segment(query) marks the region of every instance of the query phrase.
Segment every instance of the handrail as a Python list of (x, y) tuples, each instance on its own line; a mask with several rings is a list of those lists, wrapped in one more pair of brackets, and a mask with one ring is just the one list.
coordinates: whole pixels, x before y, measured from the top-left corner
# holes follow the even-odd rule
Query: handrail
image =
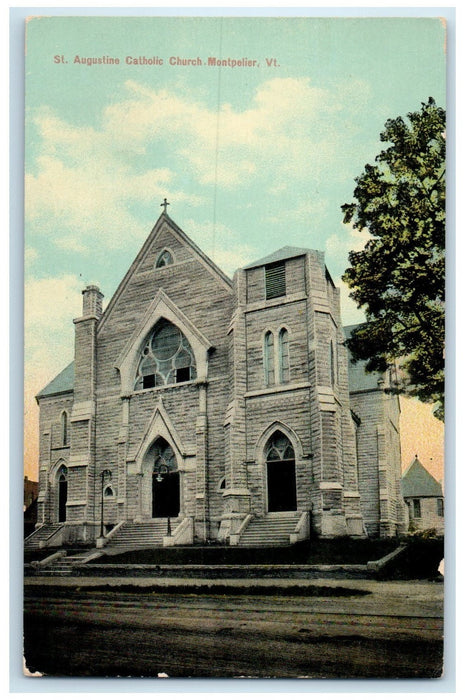
[(52, 533), (47, 537), (46, 537), (44, 541), (47, 541), (53, 537), (64, 527), (64, 523), (63, 523), (56, 528), (53, 533)]
[(111, 540), (114, 536), (121, 528), (127, 521), (122, 521), (116, 525), (112, 530), (105, 535), (105, 540), (107, 541)]

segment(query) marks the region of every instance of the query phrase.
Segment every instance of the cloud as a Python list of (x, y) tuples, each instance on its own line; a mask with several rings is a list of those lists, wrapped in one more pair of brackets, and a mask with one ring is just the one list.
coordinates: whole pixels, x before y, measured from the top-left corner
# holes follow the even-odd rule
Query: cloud
[(72, 360), (74, 347), (73, 319), (81, 314), (83, 283), (74, 275), (64, 275), (56, 278), (31, 279), (25, 283), (25, 353), (28, 369), (27, 383), (35, 385), (39, 391), (44, 380), (44, 367), (50, 379)]
[[(259, 84), (249, 104), (242, 110), (223, 102), (217, 109), (187, 92), (150, 88), (131, 80), (124, 84), (124, 95), (118, 97), (101, 112), (98, 126), (77, 126), (63, 119), (46, 106), (38, 110), (33, 117), (39, 151), (34, 161), (29, 163), (25, 181), (27, 233), (46, 234), (63, 247), (84, 253), (96, 236), (111, 248), (121, 248), (151, 222), (142, 221), (139, 207), (160, 201), (165, 196), (194, 207), (202, 203), (201, 196), (190, 194), (196, 188), (191, 184), (186, 192), (186, 179), (200, 188), (213, 185), (227, 189), (250, 186), (253, 181), (261, 181), (263, 188), (271, 193), (282, 193), (293, 178), (308, 185), (308, 191), (317, 191), (318, 185), (327, 183), (330, 167), (332, 181), (343, 176), (335, 164), (347, 157), (348, 145), (346, 121), (353, 107), (339, 96), (338, 90), (315, 87), (308, 78), (275, 78)], [(63, 242), (69, 235), (70, 243)]]
[(349, 251), (361, 251), (371, 236), (367, 229), (360, 230), (352, 228), (351, 224), (341, 224), (342, 228), (340, 233), (336, 233), (328, 237), (326, 243), (326, 250), (328, 255), (339, 256), (343, 255), (345, 260)]
[(31, 278), (25, 285), (25, 371), (24, 382), (25, 402), (24, 407), (25, 417), (24, 456), (26, 473), (33, 478), (37, 477), (38, 456), (37, 452), (38, 438), (38, 408), (34, 397), (46, 384), (72, 361), (74, 354), (74, 334), (73, 319), (82, 313), (82, 295), (83, 283), (75, 275), (63, 275), (55, 278)]
[(347, 284), (343, 282), (340, 278), (335, 278), (334, 282), (340, 291), (341, 314), (342, 324), (345, 325), (352, 325), (365, 322), (366, 320), (365, 316), (362, 310), (358, 308), (355, 302), (349, 297), (350, 289)]
[(201, 223), (191, 220), (187, 220), (186, 225), (189, 235), (210, 258), (214, 262), (227, 274), (232, 277), (235, 271), (255, 259), (260, 258), (260, 251), (249, 245), (240, 243), (238, 238), (229, 227), (209, 221)]
[[(199, 198), (172, 188), (173, 172), (167, 167), (137, 170), (126, 152), (122, 153), (113, 134), (107, 130), (97, 130), (90, 127), (76, 127), (59, 118), (48, 109), (41, 109), (34, 119), (41, 143), (41, 152), (25, 177), (25, 195), (27, 230), (28, 235), (35, 232), (53, 238), (59, 247), (78, 252), (84, 252), (89, 248), (88, 243), (98, 237), (110, 248), (122, 248), (130, 238), (140, 236), (141, 219), (131, 212), (131, 205), (157, 202), (169, 193), (179, 202), (187, 202), (195, 207), (199, 202)], [(63, 231), (69, 232), (65, 237)]]

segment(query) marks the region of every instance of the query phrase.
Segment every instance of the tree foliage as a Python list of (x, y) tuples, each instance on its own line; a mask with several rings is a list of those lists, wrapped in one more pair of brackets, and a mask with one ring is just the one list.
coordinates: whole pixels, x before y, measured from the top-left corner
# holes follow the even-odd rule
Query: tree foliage
[(370, 237), (363, 250), (349, 253), (350, 266), (342, 277), (351, 289), (350, 295), (365, 312), (368, 321), (354, 331), (348, 345), (355, 359), (368, 360), (367, 369), (383, 371), (391, 364), (400, 359), (402, 381), (398, 383), (397, 391), (418, 397), (422, 401), (436, 403), (435, 414), (442, 419), (444, 403), (445, 201), (445, 111), (430, 98), (419, 111), (409, 113), (407, 121), (400, 117), (388, 120), (379, 138), (388, 145), (376, 158), (376, 165), (366, 165), (363, 173), (355, 179), (354, 203), (343, 204), (344, 222), (360, 230), (368, 230)]

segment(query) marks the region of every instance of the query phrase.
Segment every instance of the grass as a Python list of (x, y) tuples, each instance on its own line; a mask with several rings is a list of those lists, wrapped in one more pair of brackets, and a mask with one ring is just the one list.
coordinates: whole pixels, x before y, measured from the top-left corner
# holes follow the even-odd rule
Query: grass
[(105, 554), (93, 563), (104, 564), (145, 564), (149, 565), (172, 564), (202, 564), (206, 565), (265, 564), (365, 564), (369, 561), (378, 559), (393, 551), (398, 544), (398, 540), (358, 540), (346, 537), (329, 540), (314, 539), (310, 542), (303, 542), (289, 547), (257, 548), (198, 546), (138, 550), (115, 554)]

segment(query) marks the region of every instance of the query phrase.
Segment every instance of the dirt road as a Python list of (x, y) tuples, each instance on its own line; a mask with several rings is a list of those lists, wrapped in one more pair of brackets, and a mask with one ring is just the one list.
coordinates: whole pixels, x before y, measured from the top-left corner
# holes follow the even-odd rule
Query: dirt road
[[(177, 677), (383, 678), (430, 678), (442, 675), (442, 585), (434, 583), (356, 581), (361, 593), (345, 597), (287, 596), (285, 592), (273, 596), (173, 594), (142, 587), (133, 592), (91, 590), (82, 580), (79, 586), (45, 587), (34, 585), (25, 587), (25, 656), (29, 669), (53, 676), (109, 676), (156, 677), (160, 674)], [(352, 589), (353, 581), (344, 583)]]

